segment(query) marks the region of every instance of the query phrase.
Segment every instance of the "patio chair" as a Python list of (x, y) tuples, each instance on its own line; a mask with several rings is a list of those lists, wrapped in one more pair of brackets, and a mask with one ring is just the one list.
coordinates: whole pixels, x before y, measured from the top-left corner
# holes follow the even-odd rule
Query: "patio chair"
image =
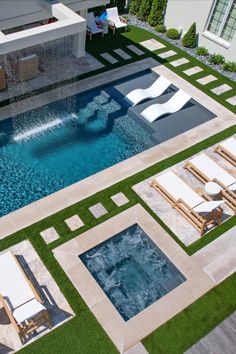
[(168, 101), (162, 104), (154, 104), (148, 107), (143, 111), (142, 110), (141, 115), (151, 123), (152, 122), (153, 122), (162, 116), (166, 114), (172, 114), (178, 111), (185, 106), (185, 105), (191, 98), (191, 96), (186, 93), (182, 90), (178, 90)]
[(126, 31), (127, 29), (127, 20), (120, 16), (119, 16), (117, 7), (112, 7), (114, 8), (108, 8), (106, 9), (107, 15), (108, 26), (112, 29), (113, 33), (114, 34), (115, 34), (115, 30), (121, 28), (125, 28)]
[(195, 157), (189, 161), (185, 164), (185, 168), (188, 170), (201, 181), (204, 183), (211, 181), (217, 183), (222, 188), (221, 192), (222, 196), (225, 200), (229, 207), (236, 213), (236, 179), (213, 160), (205, 154), (201, 152), (201, 154)]
[(9, 251), (0, 254), (0, 267), (1, 271), (0, 280), (0, 302), (3, 306), (10, 320), (18, 334), (23, 344), (25, 342), (30, 334), (36, 331), (39, 327), (43, 326), (51, 328), (51, 323), (49, 315), (39, 295), (28, 278), (14, 255)]
[(87, 26), (86, 30), (88, 35), (89, 35), (91, 41), (93, 34), (101, 33), (103, 38), (104, 34), (104, 30), (98, 26), (95, 20), (94, 14), (93, 12), (89, 12), (87, 15)]
[(222, 156), (227, 160), (233, 165), (236, 167), (236, 140), (233, 136), (225, 141), (221, 142), (215, 149), (215, 153), (216, 152)]
[(167, 88), (171, 85), (171, 82), (163, 76), (160, 76), (149, 88), (145, 89), (136, 89), (127, 94), (125, 97), (134, 106), (138, 104), (144, 100), (147, 99), (155, 98), (159, 96), (165, 92)]
[(170, 170), (157, 177), (151, 182), (151, 186), (157, 191), (170, 203), (172, 207), (176, 209), (200, 234), (202, 236), (208, 225), (217, 224), (221, 224), (222, 214), (222, 210), (221, 206), (224, 202), (222, 200), (212, 201), (207, 201), (198, 194), (176, 174)]

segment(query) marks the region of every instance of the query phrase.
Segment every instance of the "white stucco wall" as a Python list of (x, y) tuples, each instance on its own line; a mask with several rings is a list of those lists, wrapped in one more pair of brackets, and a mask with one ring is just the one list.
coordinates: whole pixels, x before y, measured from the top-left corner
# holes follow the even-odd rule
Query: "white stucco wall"
[(168, 0), (168, 1), (165, 19), (165, 24), (167, 28), (175, 28), (179, 29), (182, 28), (184, 34), (195, 21), (197, 26), (197, 31), (199, 34), (199, 46), (204, 46), (212, 53), (219, 53), (223, 55), (228, 60), (232, 61), (236, 61), (236, 35), (233, 39), (228, 48), (227, 48), (218, 42), (208, 38), (204, 33), (208, 22), (213, 3), (213, 0)]

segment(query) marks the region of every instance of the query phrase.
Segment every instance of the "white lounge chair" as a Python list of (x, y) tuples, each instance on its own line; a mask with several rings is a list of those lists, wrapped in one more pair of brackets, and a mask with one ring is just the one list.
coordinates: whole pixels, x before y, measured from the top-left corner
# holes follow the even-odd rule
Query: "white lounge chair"
[(201, 181), (204, 183), (212, 181), (216, 183), (221, 186), (222, 190), (221, 191), (222, 195), (226, 200), (226, 202), (234, 211), (236, 214), (236, 179), (229, 173), (220, 166), (213, 160), (210, 157), (203, 153), (188, 161), (185, 165), (185, 168), (189, 170), (193, 174)]
[(93, 12), (89, 12), (87, 15), (87, 32), (90, 38), (90, 40), (92, 39), (92, 35), (94, 34), (101, 33), (103, 37), (104, 35), (104, 30), (98, 26), (95, 20), (94, 14)]
[(150, 122), (153, 122), (160, 117), (166, 114), (170, 114), (174, 113), (178, 111), (185, 106), (185, 105), (191, 98), (191, 96), (186, 93), (182, 90), (178, 90), (168, 101), (162, 104), (154, 104), (148, 107), (142, 112), (141, 113), (142, 116)]
[(50, 319), (47, 311), (41, 299), (30, 281), (26, 276), (18, 261), (10, 251), (0, 254), (0, 267), (1, 271), (0, 276), (0, 302), (3, 306), (8, 316), (16, 330), (22, 342), (26, 340), (28, 335), (33, 332), (42, 325), (51, 327)]
[(216, 152), (218, 153), (235, 166), (236, 166), (236, 139), (233, 137), (230, 138), (220, 143), (215, 149)]
[(145, 89), (135, 89), (125, 96), (128, 101), (132, 103), (133, 107), (134, 106), (138, 104), (142, 101), (149, 98), (155, 98), (159, 96), (164, 93), (167, 88), (171, 85), (171, 82), (163, 76), (160, 76), (149, 88)]
[(176, 174), (170, 170), (157, 177), (151, 182), (151, 186), (156, 190), (177, 210), (199, 231), (202, 236), (207, 226), (213, 224), (220, 224), (222, 216), (222, 209), (219, 207), (224, 203), (222, 200), (214, 201), (207, 201), (198, 194)]
[(113, 30), (113, 34), (114, 34), (116, 29), (121, 28), (125, 28), (126, 31), (127, 27), (127, 20), (120, 16), (119, 16), (117, 7), (112, 7), (114, 8), (108, 8), (106, 9), (107, 15), (107, 20), (109, 24), (109, 27)]

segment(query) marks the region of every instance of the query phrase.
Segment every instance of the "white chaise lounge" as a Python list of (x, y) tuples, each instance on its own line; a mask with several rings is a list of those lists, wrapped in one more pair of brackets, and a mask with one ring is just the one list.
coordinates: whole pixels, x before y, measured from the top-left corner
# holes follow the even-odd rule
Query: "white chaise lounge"
[(132, 91), (125, 96), (128, 101), (134, 106), (138, 104), (142, 101), (146, 99), (156, 98), (165, 92), (167, 88), (171, 85), (171, 82), (163, 76), (160, 76), (149, 88), (145, 89), (136, 89)]
[(106, 10), (107, 14), (107, 18), (106, 18), (108, 22), (110, 28), (113, 30), (113, 34), (114, 34), (116, 29), (123, 28), (127, 29), (127, 20), (120, 16), (119, 16), (117, 7), (112, 7), (114, 8), (107, 8)]
[(16, 258), (11, 252), (8, 251), (0, 254), (0, 267), (1, 271), (0, 276), (0, 302), (3, 306), (9, 318), (17, 332), (23, 344), (26, 341), (28, 336), (38, 328), (42, 326), (51, 327), (51, 323), (49, 315), (41, 299), (30, 281), (27, 277)]
[(212, 181), (216, 183), (222, 187), (221, 193), (226, 202), (234, 211), (236, 214), (236, 179), (229, 173), (208, 156), (204, 153), (201, 154), (188, 161), (185, 165), (185, 168), (189, 170), (193, 174), (201, 181), (204, 183)]
[(178, 111), (185, 106), (185, 105), (191, 98), (191, 96), (186, 93), (182, 90), (178, 90), (168, 101), (162, 104), (154, 104), (148, 107), (143, 111), (141, 113), (142, 116), (150, 122), (153, 122), (162, 116), (166, 114), (170, 114), (174, 113)]
[(225, 158), (227, 160), (236, 167), (236, 139), (233, 137), (230, 138), (220, 143), (215, 149), (215, 151)]
[(98, 26), (95, 20), (94, 14), (93, 12), (89, 12), (87, 15), (87, 33), (89, 36), (91, 41), (92, 37), (92, 35), (94, 34), (101, 33), (103, 37), (104, 36), (104, 32), (103, 29)]
[(200, 233), (202, 236), (208, 225), (217, 224), (221, 224), (222, 213), (222, 209), (219, 207), (224, 203), (222, 200), (212, 201), (207, 201), (198, 194), (176, 174), (170, 170), (157, 177), (151, 182), (151, 186), (157, 191), (170, 203), (172, 207), (179, 211)]

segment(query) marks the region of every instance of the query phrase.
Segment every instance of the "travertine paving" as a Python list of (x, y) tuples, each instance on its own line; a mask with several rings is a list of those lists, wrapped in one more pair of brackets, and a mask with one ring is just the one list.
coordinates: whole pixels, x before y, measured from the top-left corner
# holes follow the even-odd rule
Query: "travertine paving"
[(71, 231), (74, 231), (83, 226), (84, 226), (84, 223), (83, 222), (78, 215), (75, 215), (65, 220), (65, 222)]
[(165, 48), (165, 45), (164, 45), (156, 40), (154, 39), (148, 39), (150, 40), (146, 40), (139, 43), (146, 48), (151, 51), (154, 51), (160, 49)]
[(164, 58), (168, 58), (177, 54), (175, 51), (171, 50), (165, 52), (164, 53), (158, 54), (158, 56), (164, 59)]
[(49, 228), (41, 232), (40, 234), (46, 243), (47, 244), (48, 244), (58, 239), (59, 238), (59, 234), (57, 232), (54, 228), (55, 227), (50, 227), (52, 228)]
[(123, 50), (119, 48), (114, 50), (113, 50), (116, 54), (120, 56), (122, 59), (127, 60), (131, 59), (131, 56)]
[(191, 76), (200, 72), (204, 70), (200, 67), (198, 66), (194, 66), (196, 67), (193, 67), (182, 72), (184, 73), (188, 76)]
[(205, 85), (218, 79), (216, 77), (212, 75), (207, 75), (209, 76), (206, 76), (197, 80), (196, 81), (202, 85)]
[(232, 89), (232, 87), (226, 84), (221, 84), (223, 85), (218, 86), (215, 88), (214, 88), (211, 90), (214, 94), (219, 95), (220, 95)]
[(90, 212), (92, 213), (95, 218), (98, 218), (108, 213), (108, 212), (105, 208), (102, 203), (98, 203), (94, 205), (89, 208)]
[(108, 53), (106, 52), (101, 54), (99, 55), (110, 63), (113, 64), (114, 64), (118, 62), (118, 60)]
[(145, 54), (143, 51), (134, 45), (129, 45), (126, 47), (137, 55), (140, 56)]
[(124, 353), (125, 354), (148, 354), (148, 352), (141, 342), (138, 343), (134, 346)]
[(111, 197), (111, 198), (118, 207), (122, 206), (128, 203), (129, 201), (127, 197), (121, 192), (117, 194)]
[(225, 100), (232, 105), (236, 105), (236, 95), (227, 99)]
[(189, 62), (189, 60), (185, 58), (182, 58), (175, 60), (169, 63), (173, 66), (176, 67), (180, 66)]

